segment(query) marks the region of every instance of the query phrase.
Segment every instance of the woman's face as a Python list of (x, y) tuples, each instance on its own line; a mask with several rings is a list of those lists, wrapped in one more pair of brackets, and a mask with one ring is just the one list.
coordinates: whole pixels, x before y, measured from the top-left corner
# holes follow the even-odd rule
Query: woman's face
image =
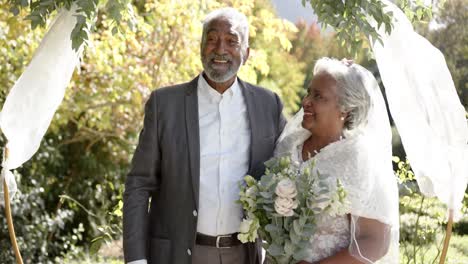
[(315, 135), (334, 135), (341, 134), (344, 124), (344, 120), (340, 120), (345, 116), (340, 110), (338, 102), (338, 92), (336, 82), (328, 73), (320, 73), (315, 75), (308, 90), (308, 94), (303, 98), (302, 105), (304, 109), (304, 115), (302, 123), (303, 127)]

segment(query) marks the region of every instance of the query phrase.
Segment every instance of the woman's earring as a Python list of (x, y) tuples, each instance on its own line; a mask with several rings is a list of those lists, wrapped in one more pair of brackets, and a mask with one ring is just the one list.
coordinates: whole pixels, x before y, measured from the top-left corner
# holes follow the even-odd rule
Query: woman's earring
[(339, 119), (342, 121), (346, 120), (345, 119), (343, 116)]

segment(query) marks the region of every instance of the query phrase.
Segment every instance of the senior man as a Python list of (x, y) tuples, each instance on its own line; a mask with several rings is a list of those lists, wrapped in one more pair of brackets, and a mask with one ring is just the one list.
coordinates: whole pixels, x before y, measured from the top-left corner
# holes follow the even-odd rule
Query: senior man
[(201, 58), (204, 71), (190, 82), (154, 90), (146, 104), (144, 124), (132, 162), (132, 166), (126, 180), (124, 198), (124, 253), (126, 263), (179, 264), (217, 264), (260, 263), (260, 243), (241, 244), (237, 237), (243, 216), (241, 205), (236, 203), (239, 197), (239, 183), (247, 173), (258, 179), (264, 171), (263, 163), (272, 156), (276, 140), (285, 125), (280, 98), (272, 92), (240, 80), (236, 73), (249, 57), (248, 34), (248, 22), (245, 16), (232, 8), (223, 8), (212, 12), (204, 19), (201, 43)]

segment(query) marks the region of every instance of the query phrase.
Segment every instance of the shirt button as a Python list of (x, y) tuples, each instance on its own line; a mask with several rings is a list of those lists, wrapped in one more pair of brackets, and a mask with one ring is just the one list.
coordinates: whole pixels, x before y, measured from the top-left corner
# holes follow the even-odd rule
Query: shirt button
[(197, 217), (198, 214), (196, 210), (193, 210), (193, 216), (196, 217)]
[(187, 253), (190, 257), (191, 253), (191, 250), (189, 249), (187, 249)]

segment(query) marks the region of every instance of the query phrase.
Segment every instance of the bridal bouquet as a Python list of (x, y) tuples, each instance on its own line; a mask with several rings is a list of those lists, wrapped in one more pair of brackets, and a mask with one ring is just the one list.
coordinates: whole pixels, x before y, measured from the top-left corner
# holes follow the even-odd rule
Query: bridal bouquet
[(284, 264), (295, 263), (307, 257), (307, 250), (310, 246), (309, 238), (315, 233), (315, 221), (319, 214), (341, 215), (346, 211), (347, 203), (345, 199), (346, 193), (340, 182), (330, 182), (327, 176), (314, 171), (314, 161), (310, 162), (308, 166), (301, 170), (298, 163), (291, 162), (290, 157), (277, 157), (266, 162), (266, 172), (258, 182), (251, 176), (244, 177), (245, 183), (241, 187), (239, 201), (242, 205), (246, 216), (242, 221), (238, 237), (241, 242), (254, 242), (259, 235), (266, 243), (262, 246), (266, 249), (268, 263)]

